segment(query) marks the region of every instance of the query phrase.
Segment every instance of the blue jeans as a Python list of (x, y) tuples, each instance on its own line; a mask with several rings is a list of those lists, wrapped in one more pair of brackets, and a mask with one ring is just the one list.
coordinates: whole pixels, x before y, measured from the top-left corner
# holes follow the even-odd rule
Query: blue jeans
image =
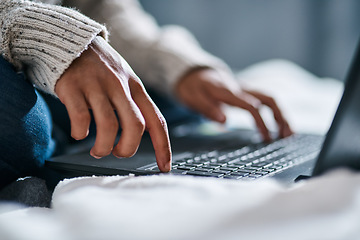
[(14, 70), (13, 66), (0, 56), (0, 188), (22, 176), (31, 175), (39, 169), (43, 165), (45, 160), (51, 156), (55, 148), (55, 143), (52, 137), (52, 121), (50, 113), (46, 103), (42, 97), (26, 79), (23, 73), (18, 73)]

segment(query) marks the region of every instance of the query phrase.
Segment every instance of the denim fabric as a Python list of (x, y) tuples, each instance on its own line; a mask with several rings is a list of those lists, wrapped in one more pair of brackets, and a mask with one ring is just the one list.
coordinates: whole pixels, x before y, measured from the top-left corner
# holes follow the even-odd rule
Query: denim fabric
[(33, 173), (41, 167), (46, 159), (50, 157), (55, 148), (55, 143), (51, 136), (52, 132), (52, 122), (50, 113), (46, 103), (42, 97), (26, 79), (24, 75), (15, 71), (10, 63), (0, 57), (0, 188), (20, 177)]

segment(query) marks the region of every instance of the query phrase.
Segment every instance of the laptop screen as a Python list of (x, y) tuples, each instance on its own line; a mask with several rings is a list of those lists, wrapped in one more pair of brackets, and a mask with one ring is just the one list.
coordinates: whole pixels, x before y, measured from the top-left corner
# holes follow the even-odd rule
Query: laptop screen
[(330, 169), (338, 167), (347, 167), (360, 170), (360, 43), (359, 43), (349, 71), (346, 80), (344, 92), (330, 129), (327, 135), (314, 170), (313, 175), (318, 175)]

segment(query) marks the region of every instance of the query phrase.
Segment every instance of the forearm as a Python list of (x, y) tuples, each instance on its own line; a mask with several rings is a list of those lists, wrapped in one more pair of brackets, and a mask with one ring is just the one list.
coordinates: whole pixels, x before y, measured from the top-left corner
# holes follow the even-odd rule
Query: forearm
[(111, 29), (110, 40), (111, 44), (129, 63), (146, 85), (161, 90), (165, 93), (169, 94), (173, 94), (176, 83), (183, 75), (191, 69), (199, 67), (206, 67), (219, 68), (228, 70), (227, 65), (217, 58), (204, 51), (189, 32), (181, 27), (175, 26), (160, 28), (154, 19), (144, 11), (136, 0), (124, 1), (116, 1), (100, 0), (92, 1), (90, 5), (86, 0), (65, 0), (66, 4), (79, 8), (83, 13), (99, 22), (104, 23)]
[(25, 70), (30, 80), (39, 88), (46, 92), (53, 94), (56, 82), (73, 61), (76, 58), (83, 52), (95, 37), (99, 34), (106, 38), (107, 34), (105, 27), (95, 22), (75, 11), (70, 9), (52, 5), (16, 0), (5, 0), (0, 2), (1, 31), (0, 44), (1, 54), (19, 70)]

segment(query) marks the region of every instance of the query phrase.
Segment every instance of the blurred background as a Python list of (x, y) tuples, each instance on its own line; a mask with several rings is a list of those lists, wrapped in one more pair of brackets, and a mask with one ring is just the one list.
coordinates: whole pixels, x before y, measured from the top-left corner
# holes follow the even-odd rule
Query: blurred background
[(226, 61), (233, 69), (238, 70), (260, 61), (276, 58), (287, 59), (294, 62), (309, 71), (320, 77), (330, 77), (343, 80), (356, 47), (360, 31), (360, 0), (354, 0), (150, 0), (141, 0), (144, 9), (155, 17), (160, 25), (176, 24), (184, 26), (192, 32), (199, 41), (203, 48)]

